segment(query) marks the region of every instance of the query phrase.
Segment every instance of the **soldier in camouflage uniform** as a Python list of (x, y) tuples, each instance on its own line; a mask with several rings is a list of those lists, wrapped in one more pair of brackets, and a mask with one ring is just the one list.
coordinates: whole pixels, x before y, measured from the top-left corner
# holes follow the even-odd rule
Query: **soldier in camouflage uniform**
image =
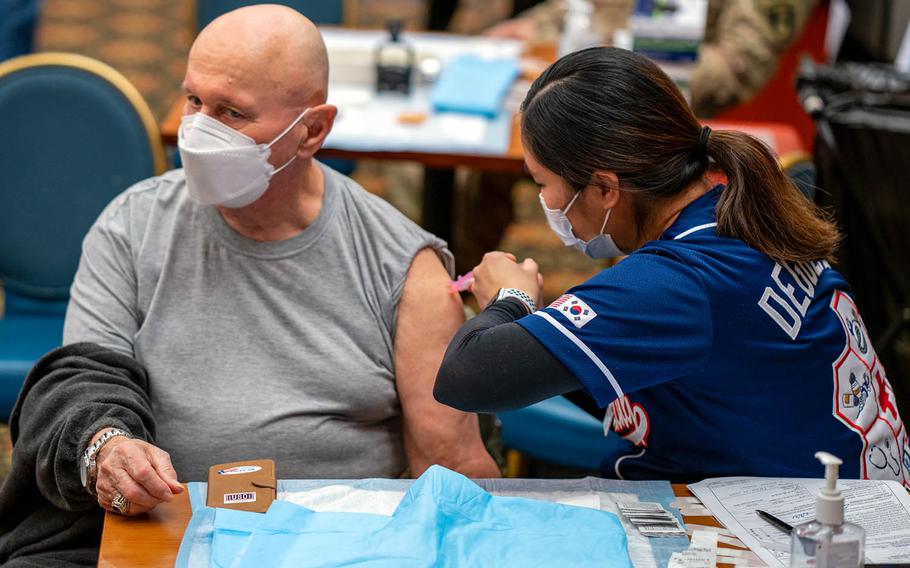
[[(698, 59), (691, 81), (692, 106), (697, 116), (707, 118), (725, 108), (744, 102), (754, 96), (775, 72), (779, 57), (800, 34), (818, 0), (709, 0), (705, 38), (699, 50)], [(516, 17), (488, 30), (489, 35), (515, 37), (529, 41), (555, 42), (561, 33), (565, 10), (563, 0), (548, 0)], [(603, 37), (604, 44), (611, 45), (614, 31), (626, 27), (635, 4), (634, 0), (591, 0), (594, 10), (591, 26)]]

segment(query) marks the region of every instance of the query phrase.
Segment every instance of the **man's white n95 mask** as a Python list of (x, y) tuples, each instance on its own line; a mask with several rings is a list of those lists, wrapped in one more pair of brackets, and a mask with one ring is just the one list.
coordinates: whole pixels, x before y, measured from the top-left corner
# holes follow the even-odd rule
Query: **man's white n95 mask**
[(203, 205), (219, 205), (230, 208), (241, 208), (257, 200), (267, 189), (271, 177), (289, 165), (296, 157), (296, 153), (284, 164), (277, 169), (268, 162), (272, 145), (288, 133), (306, 115), (307, 108), (282, 132), (268, 144), (258, 144), (250, 137), (201, 112), (183, 116), (178, 133), (178, 147), (186, 177), (188, 191), (192, 199)]

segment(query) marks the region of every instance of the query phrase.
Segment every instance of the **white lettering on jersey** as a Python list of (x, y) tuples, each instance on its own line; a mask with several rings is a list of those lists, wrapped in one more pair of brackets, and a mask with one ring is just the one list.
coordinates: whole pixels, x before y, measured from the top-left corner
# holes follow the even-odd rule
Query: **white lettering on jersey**
[[(775, 288), (769, 286), (765, 288), (758, 304), (785, 333), (793, 340), (797, 339), (802, 323), (802, 319), (806, 314), (814, 296), (819, 277), (823, 270), (831, 267), (826, 261), (817, 261), (809, 263), (775, 263), (770, 277)], [(792, 284), (781, 281), (782, 270), (785, 270), (799, 288), (799, 292)]]
[(863, 445), (860, 476), (864, 479), (886, 479), (897, 480), (910, 489), (910, 445), (907, 433), (897, 410), (894, 393), (887, 379), (885, 371), (869, 341), (868, 334), (855, 305), (848, 295), (838, 290), (833, 296), (830, 306), (838, 316), (844, 328), (846, 338), (844, 350), (832, 365), (834, 378), (834, 396), (833, 413), (836, 419), (855, 432), (861, 438)]
[[(773, 290), (769, 287), (766, 287), (763, 295), (759, 301), (758, 304), (772, 319), (791, 339), (795, 340), (801, 327), (801, 319), (791, 306)], [(786, 317), (777, 309), (772, 306), (770, 302), (772, 299), (786, 313)]]
[[(806, 294), (800, 300), (796, 296), (796, 291), (793, 285), (783, 283), (780, 279), (780, 275), (782, 268), (781, 264), (777, 263), (772, 271), (771, 279), (783, 293), (790, 303), (794, 306), (801, 316), (805, 316), (811, 300), (814, 295), (814, 290), (812, 295)], [(793, 275), (796, 273), (788, 267), (787, 271), (795, 280), (799, 280)]]
[(806, 263), (784, 263), (784, 266), (797, 284), (809, 298), (813, 297), (815, 292), (815, 287), (818, 281), (818, 274)]
[(605, 418), (605, 424), (611, 424), (614, 431), (637, 446), (647, 447), (647, 441), (650, 431), (650, 422), (648, 414), (644, 407), (638, 403), (632, 404), (627, 395), (614, 400), (608, 407)]

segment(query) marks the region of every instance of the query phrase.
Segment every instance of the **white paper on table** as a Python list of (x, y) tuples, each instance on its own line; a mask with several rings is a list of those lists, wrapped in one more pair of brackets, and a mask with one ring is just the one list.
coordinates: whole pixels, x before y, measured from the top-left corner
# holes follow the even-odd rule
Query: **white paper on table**
[(718, 549), (717, 545), (718, 541), (718, 533), (710, 531), (703, 531), (697, 530), (692, 534), (691, 543), (687, 550), (673, 553), (667, 568), (714, 568), (717, 563)]
[[(428, 90), (417, 90), (409, 97), (390, 95), (376, 95), (370, 88), (351, 85), (330, 85), (328, 103), (338, 107), (339, 113), (324, 145), (329, 148), (388, 151), (470, 151), (505, 152), (509, 143), (509, 130), (503, 131), (502, 136), (488, 139), (491, 121), (484, 117), (450, 112), (434, 112), (431, 107)], [(398, 118), (403, 114), (424, 114), (426, 119), (416, 124), (401, 122)]]
[(692, 523), (686, 523), (685, 526), (687, 533), (692, 534), (697, 530), (700, 531), (714, 532), (720, 535), (729, 536), (734, 536), (731, 530), (721, 527), (717, 527)]
[(464, 144), (480, 144), (486, 136), (488, 121), (482, 117), (449, 112), (438, 113), (429, 121), (439, 135)]
[(719, 563), (727, 562), (732, 563), (732, 559), (742, 559), (754, 564), (764, 564), (754, 552), (748, 550), (744, 550), (725, 548), (717, 548), (717, 558)]
[(580, 494), (557, 499), (554, 501), (560, 504), (593, 509), (597, 510), (601, 510), (601, 504), (600, 497), (595, 494)]
[[(376, 149), (387, 150), (415, 150), (424, 145), (439, 145), (441, 140), (447, 140), (449, 146), (456, 148), (460, 145), (474, 146), (481, 145), (484, 141), (487, 133), (488, 121), (482, 117), (449, 113), (428, 114), (425, 122), (415, 125), (398, 122), (398, 112), (379, 107), (367, 108), (353, 108), (349, 107), (341, 110), (337, 121), (331, 133), (329, 145), (340, 139), (357, 140), (363, 143), (372, 143)], [(422, 108), (410, 112), (423, 112)]]
[[(789, 564), (790, 536), (761, 519), (755, 512), (756, 508), (763, 510), (794, 526), (815, 518), (815, 495), (824, 483), (822, 479), (732, 477), (705, 480), (688, 487), (726, 528), (730, 529), (737, 537), (771, 567), (786, 568)], [(881, 563), (903, 561), (910, 557), (910, 494), (896, 481), (868, 480), (841, 480), (837, 483), (845, 497), (845, 519), (864, 527), (866, 534), (865, 555), (868, 562)]]
[(365, 490), (343, 485), (329, 485), (324, 487), (308, 491), (296, 492), (280, 492), (277, 498), (320, 512), (348, 512), (377, 514), (391, 516), (405, 495), (404, 491)]

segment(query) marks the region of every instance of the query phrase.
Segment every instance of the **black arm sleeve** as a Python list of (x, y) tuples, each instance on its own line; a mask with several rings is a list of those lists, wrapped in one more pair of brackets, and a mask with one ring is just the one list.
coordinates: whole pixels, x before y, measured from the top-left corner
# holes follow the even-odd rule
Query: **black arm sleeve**
[(577, 390), (582, 386), (571, 372), (532, 335), (514, 321), (525, 315), (525, 309), (518, 300), (507, 298), (494, 303), (481, 313), (464, 324), (457, 333), (447, 350), (435, 383), (434, 396), (439, 402), (464, 411), (490, 413), (520, 408), (551, 397)]

